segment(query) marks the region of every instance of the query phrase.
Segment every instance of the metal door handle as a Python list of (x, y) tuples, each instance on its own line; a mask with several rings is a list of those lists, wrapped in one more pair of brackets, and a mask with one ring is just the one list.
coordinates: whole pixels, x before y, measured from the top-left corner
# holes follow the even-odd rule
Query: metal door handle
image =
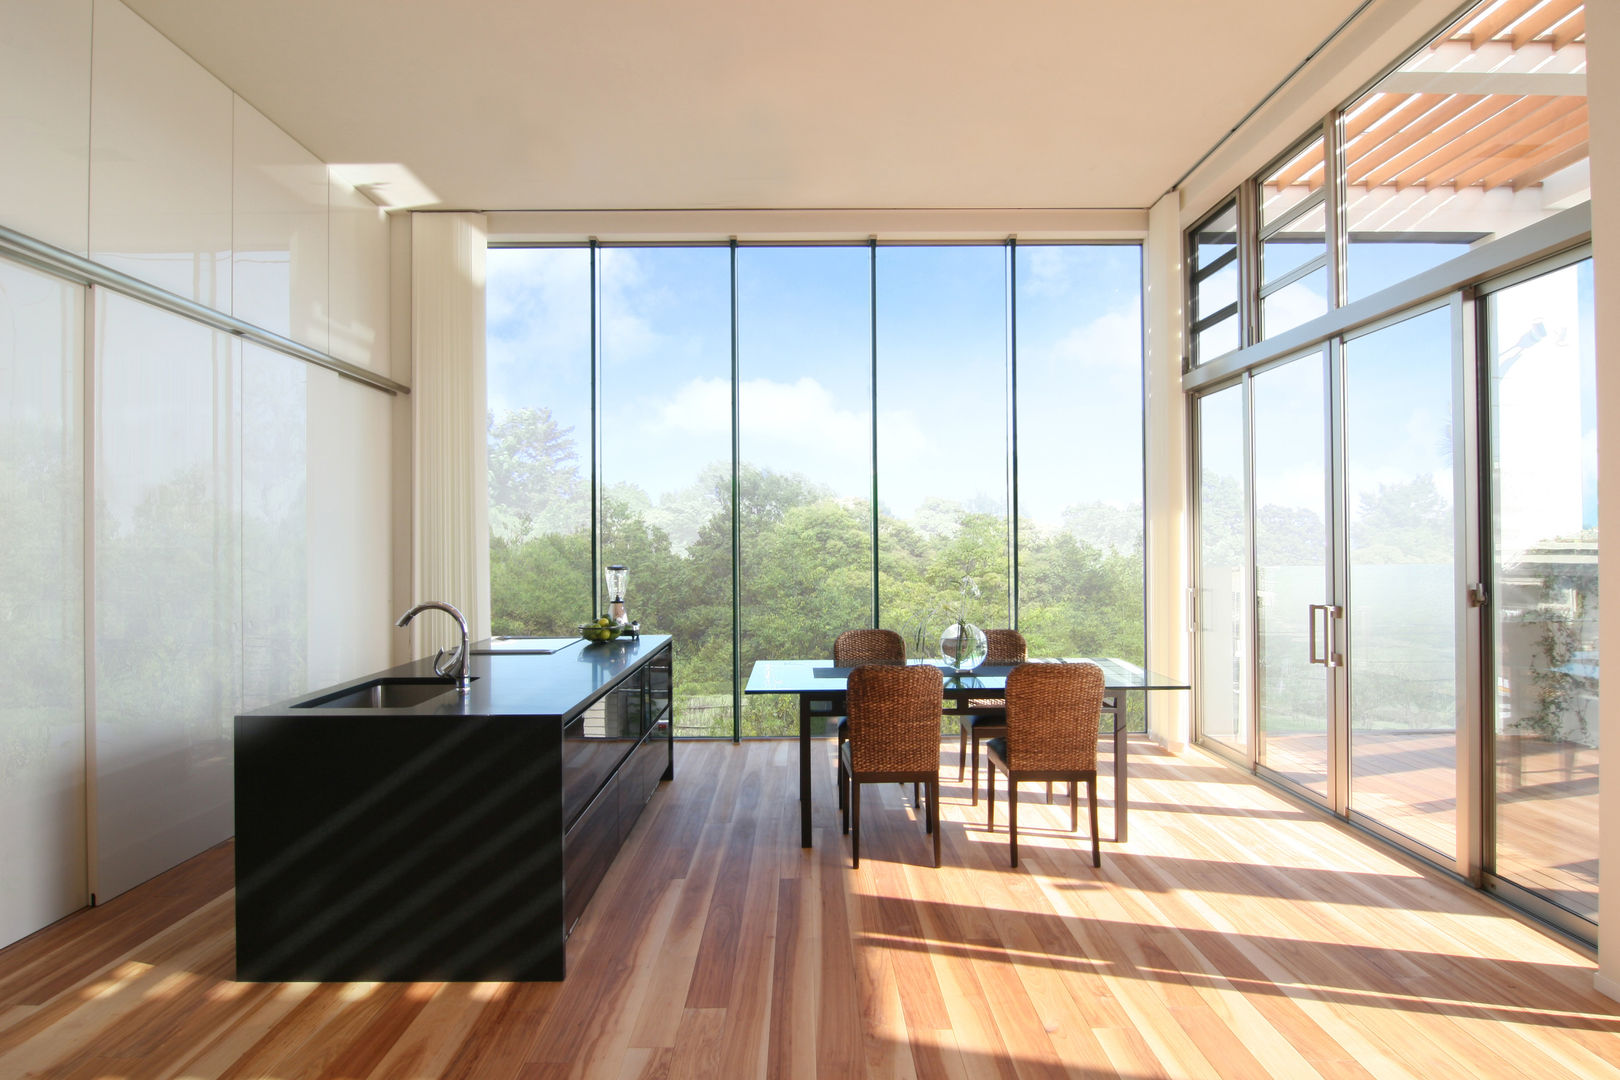
[[(1328, 604), (1313, 604), (1308, 606), (1309, 632), (1308, 659), (1310, 664), (1320, 664), (1329, 668), (1341, 666), (1342, 659), (1336, 648), (1337, 628), (1334, 621), (1342, 616), (1343, 610), (1341, 606)], [(1323, 612), (1325, 616), (1325, 629), (1328, 642), (1328, 650), (1321, 658), (1317, 654), (1317, 611)]]

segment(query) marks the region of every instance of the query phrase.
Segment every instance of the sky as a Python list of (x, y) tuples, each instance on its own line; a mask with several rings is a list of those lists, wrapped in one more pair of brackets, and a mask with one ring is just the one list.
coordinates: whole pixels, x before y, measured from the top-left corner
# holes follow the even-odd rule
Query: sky
[[(1141, 500), (1141, 394), (1140, 249), (1133, 245), (1023, 246), (1013, 258), (998, 246), (878, 247), (875, 288), (869, 247), (742, 247), (736, 252), (742, 459), (777, 471), (798, 472), (847, 496), (866, 497), (871, 488), (874, 291), (876, 297), (877, 423), (880, 504), (905, 518), (930, 498), (1006, 507), (1010, 277), (1016, 273), (1020, 513), (1055, 525), (1065, 507), (1098, 500), (1125, 506)], [(708, 463), (730, 461), (731, 253), (726, 247), (603, 248), (600, 295), (604, 479), (634, 481), (656, 499), (690, 485)], [(584, 444), (589, 432), (590, 303), (589, 254), (585, 249), (491, 249), (488, 274), (489, 400), (493, 411), (544, 406)]]

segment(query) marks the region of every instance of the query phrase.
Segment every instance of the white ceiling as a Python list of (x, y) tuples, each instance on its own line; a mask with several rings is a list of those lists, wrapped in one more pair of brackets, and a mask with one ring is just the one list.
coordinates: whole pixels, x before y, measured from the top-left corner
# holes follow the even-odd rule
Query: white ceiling
[(685, 4), (594, 0), (126, 0), (128, 5), (326, 162), (405, 165), (446, 207), (482, 210), (728, 208), (1137, 208), (1149, 206), (1355, 8), (1359, 0), (812, 0), (794, 5), (751, 0), (686, 0)]

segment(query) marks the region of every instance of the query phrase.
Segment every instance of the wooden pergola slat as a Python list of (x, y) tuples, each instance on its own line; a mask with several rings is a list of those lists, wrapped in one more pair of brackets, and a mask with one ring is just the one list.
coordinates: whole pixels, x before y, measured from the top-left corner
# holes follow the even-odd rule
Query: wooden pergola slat
[(1383, 92), (1375, 92), (1371, 99), (1352, 116), (1345, 118), (1345, 139), (1347, 144), (1359, 136), (1406, 101), (1406, 95)]
[(1361, 158), (1442, 102), (1449, 95), (1426, 93), (1407, 95), (1405, 101), (1355, 140), (1346, 139), (1346, 166), (1353, 170)]
[(1584, 138), (1561, 153), (1551, 155), (1539, 164), (1513, 177), (1510, 182), (1516, 192), (1540, 183), (1555, 173), (1589, 157), (1589, 142)]
[(1505, 173), (1509, 176), (1525, 167), (1530, 156), (1536, 154), (1551, 141), (1577, 133), (1580, 140), (1585, 140), (1588, 127), (1586, 104), (1580, 99), (1559, 99), (1577, 101), (1577, 107), (1549, 123), (1538, 116), (1522, 122), (1493, 145), (1488, 156), (1482, 156), (1474, 166), (1456, 175), (1453, 182), (1458, 189), (1492, 178), (1499, 178)]
[(1460, 34), (1450, 36), (1451, 40), (1468, 40), (1475, 49), (1485, 44), (1526, 14), (1539, 0), (1504, 0), (1477, 19), (1464, 37)]
[[(1421, 124), (1410, 125), (1356, 159), (1353, 167), (1347, 169), (1348, 183), (1377, 183), (1369, 178), (1370, 174), (1387, 167), (1390, 162), (1407, 156), (1415, 145), (1435, 138), (1440, 132), (1453, 129), (1455, 120), (1486, 100), (1485, 95), (1454, 95), (1447, 101), (1423, 116)], [(1458, 130), (1452, 130), (1451, 138), (1458, 134)]]
[(1526, 97), (1487, 123), (1454, 141), (1444, 159), (1427, 161), (1391, 179), (1397, 190), (1419, 185), (1432, 188), (1454, 184), (1458, 174), (1498, 155), (1506, 148), (1515, 145), (1543, 125), (1557, 120), (1582, 104), (1579, 98)]
[(1511, 37), (1512, 48), (1516, 50), (1539, 38), (1583, 5), (1584, 0), (1549, 0), (1513, 26)]
[(1322, 139), (1317, 139), (1270, 179), (1263, 181), (1264, 186), (1273, 187), (1279, 190), (1293, 184), (1306, 174), (1322, 167), (1324, 160), (1324, 145)]
[(1553, 28), (1551, 40), (1554, 51), (1561, 49), (1583, 37), (1585, 33), (1585, 13), (1583, 8)]

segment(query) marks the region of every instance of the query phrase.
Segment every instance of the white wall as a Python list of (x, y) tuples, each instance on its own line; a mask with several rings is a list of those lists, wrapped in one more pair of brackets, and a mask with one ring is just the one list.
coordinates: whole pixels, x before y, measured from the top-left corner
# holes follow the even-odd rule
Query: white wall
[[(88, 803), (88, 826), (45, 851), (4, 849), (8, 884), (36, 878), (57, 910), (0, 893), (0, 945), (96, 895), (105, 900), (232, 834), (231, 733), (235, 712), (385, 666), (393, 644), (391, 513), (395, 398), (107, 290), (63, 284), (91, 309), (87, 346), (67, 359), (13, 350), (0, 391), (0, 415), (36, 411), (46, 378), (68, 386), (66, 430), (90, 427), (83, 480), (68, 502), (95, 506), (84, 568), (58, 569), (44, 587), (88, 606), (90, 640), (71, 665), (88, 685), (77, 723), (89, 773), (34, 786)], [(386, 216), (297, 142), (116, 0), (0, 0), (0, 224), (356, 364), (389, 373), (389, 226)], [(9, 750), (20, 742), (0, 737), (0, 775), (25, 783), (41, 757)], [(24, 482), (39, 468), (34, 455), (4, 442), (0, 476)], [(14, 613), (28, 607), (0, 603), (0, 634), (13, 641), (38, 632)], [(13, 833), (10, 816), (0, 823), (0, 846)]]
[[(1144, 249), (1145, 283), (1144, 307), (1146, 369), (1144, 395), (1145, 457), (1144, 463), (1147, 668), (1190, 685), (1192, 672), (1188, 618), (1188, 560), (1187, 401), (1181, 387), (1183, 340), (1183, 255), (1178, 192), (1161, 197), (1149, 214), (1149, 235)], [(1178, 752), (1191, 738), (1191, 691), (1149, 694), (1149, 734), (1162, 744)]]
[[(1595, 326), (1598, 391), (1600, 537), (1599, 570), (1601, 583), (1620, 583), (1620, 456), (1605, 452), (1620, 444), (1620, 4), (1597, 2), (1587, 6), (1593, 217)], [(1600, 888), (1598, 989), (1611, 997), (1620, 998), (1620, 888)], [(1605, 882), (1620, 879), (1620, 769), (1612, 763), (1603, 773), (1599, 796), (1599, 856)], [(1620, 692), (1600, 698), (1600, 739), (1610, 757), (1620, 750)], [(1615, 671), (1614, 655), (1620, 648), (1620, 603), (1610, 603), (1601, 608), (1599, 637)]]

